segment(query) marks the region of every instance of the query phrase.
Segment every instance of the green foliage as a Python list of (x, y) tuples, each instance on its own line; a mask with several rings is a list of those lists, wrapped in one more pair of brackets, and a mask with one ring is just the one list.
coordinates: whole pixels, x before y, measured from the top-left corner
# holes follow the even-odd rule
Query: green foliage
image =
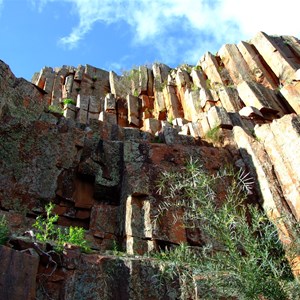
[(155, 135), (152, 141), (152, 143), (163, 143), (163, 141), (159, 135), (156, 136)]
[(52, 213), (54, 208), (54, 203), (50, 203), (45, 207), (46, 213), (46, 219), (39, 215), (36, 219), (36, 222), (32, 225), (37, 230), (35, 234), (37, 239), (42, 242), (53, 242), (55, 245), (55, 249), (60, 252), (63, 250), (65, 242), (67, 243), (79, 246), (83, 251), (88, 252), (90, 251), (84, 236), (84, 229), (80, 227), (72, 227), (61, 229), (54, 224), (58, 221), (59, 216)]
[(220, 128), (221, 127), (217, 126), (213, 128), (208, 131), (205, 135), (206, 138), (212, 142), (220, 142), (220, 136), (221, 138), (220, 132)]
[(167, 120), (168, 123), (173, 126), (174, 116), (170, 114), (169, 113)]
[(112, 244), (111, 253), (115, 256), (120, 257), (128, 255), (124, 252), (120, 243), (114, 240), (113, 240)]
[(133, 93), (134, 96), (137, 97), (139, 96), (139, 93), (137, 89), (135, 89)]
[(85, 239), (85, 230), (81, 227), (74, 227), (70, 226), (72, 227), (66, 228), (63, 230), (59, 228), (56, 230), (58, 230), (57, 235), (56, 245), (55, 249), (60, 252), (64, 249), (64, 244), (68, 243), (69, 244), (76, 245), (80, 247), (82, 251), (86, 252), (90, 252), (91, 250), (86, 240)]
[(185, 63), (180, 66), (178, 67), (181, 68), (183, 70), (184, 70), (190, 74), (192, 70), (192, 66), (188, 65), (190, 64)]
[[(179, 275), (191, 282), (196, 281), (200, 295), (206, 299), (218, 299), (222, 297), (237, 297), (237, 299), (279, 299), (297, 299), (292, 296), (297, 294), (300, 287), (299, 282), (294, 279), (278, 236), (276, 228), (267, 218), (260, 208), (246, 203), (247, 194), (251, 193), (252, 181), (245, 172), (240, 171), (236, 174), (232, 168), (225, 169), (213, 176), (206, 173), (198, 162), (191, 159), (184, 169), (179, 172), (164, 172), (159, 180), (158, 187), (158, 192), (165, 195), (166, 200), (159, 207), (155, 222), (159, 222), (166, 211), (172, 211), (175, 220), (181, 218), (186, 228), (196, 228), (201, 231), (203, 246), (198, 248), (185, 245), (157, 254), (156, 258), (161, 261), (165, 274), (172, 277)], [(225, 198), (221, 201), (218, 197), (217, 191), (219, 186), (227, 187)], [(183, 217), (177, 212), (184, 212)]]
[(37, 229), (36, 236), (37, 239), (42, 242), (45, 242), (56, 239), (57, 231), (55, 227), (55, 224), (58, 220), (58, 215), (52, 215), (52, 212), (54, 208), (54, 204), (53, 203), (49, 203), (45, 208), (46, 212), (46, 219), (45, 219), (41, 216), (36, 217), (36, 221), (33, 225), (33, 227)]
[(63, 100), (63, 104), (67, 105), (68, 104), (76, 105), (76, 102), (72, 99), (68, 98)]
[(154, 82), (155, 90), (159, 92), (162, 92), (164, 88), (166, 88), (168, 84), (168, 82), (166, 78), (162, 83), (159, 78), (155, 78)]
[(202, 69), (200, 65), (197, 65), (193, 67), (196, 71), (202, 71)]
[(121, 76), (118, 81), (115, 82), (116, 86), (116, 87), (118, 91), (122, 97), (126, 97), (126, 95), (134, 93), (135, 97), (136, 96), (138, 92), (139, 82), (140, 73), (138, 67), (133, 67), (133, 69), (129, 71), (123, 71)]
[(54, 105), (49, 105), (48, 108), (49, 111), (53, 113), (61, 114), (61, 115), (63, 114), (63, 110), (60, 106)]
[(210, 81), (210, 79), (206, 79), (206, 88), (208, 89), (212, 89), (211, 79)]
[(200, 89), (198, 86), (193, 83), (191, 86), (191, 90), (194, 91), (199, 91)]
[(257, 136), (254, 129), (251, 129), (250, 132), (252, 136), (256, 141), (261, 142), (261, 139), (258, 137)]
[(6, 216), (1, 216), (0, 219), (0, 245), (6, 244), (4, 243), (8, 240), (9, 234), (9, 230), (6, 218), (4, 217)]

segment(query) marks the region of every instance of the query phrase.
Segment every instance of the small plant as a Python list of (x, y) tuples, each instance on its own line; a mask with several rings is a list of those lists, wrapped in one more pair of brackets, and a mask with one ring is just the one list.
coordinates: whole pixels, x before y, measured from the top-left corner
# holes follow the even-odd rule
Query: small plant
[(77, 93), (79, 93), (81, 89), (82, 88), (78, 87), (75, 89)]
[(167, 79), (165, 79), (162, 83), (159, 78), (155, 78), (154, 84), (155, 88), (156, 91), (161, 92), (162, 92), (165, 87), (167, 87), (168, 83)]
[(6, 244), (4, 243), (8, 240), (9, 234), (9, 230), (7, 221), (5, 217), (6, 216), (1, 216), (0, 219), (0, 245)]
[(37, 240), (41, 242), (51, 242), (55, 244), (55, 248), (59, 253), (63, 250), (65, 242), (67, 243), (79, 246), (84, 252), (89, 252), (90, 250), (84, 237), (84, 229), (80, 227), (72, 227), (62, 229), (57, 227), (55, 224), (58, 220), (59, 216), (53, 213), (54, 205), (53, 203), (49, 203), (45, 208), (46, 212), (46, 218), (39, 216), (36, 218), (36, 222), (32, 226), (37, 229), (36, 236)]
[(41, 216), (36, 217), (36, 221), (33, 225), (33, 227), (37, 229), (36, 236), (37, 239), (42, 242), (45, 242), (56, 239), (57, 231), (55, 227), (55, 224), (58, 220), (58, 215), (52, 215), (52, 212), (54, 208), (54, 204), (53, 203), (49, 203), (45, 208), (46, 212), (46, 219)]
[(116, 256), (120, 257), (126, 255), (126, 254), (122, 249), (122, 245), (121, 247), (120, 243), (115, 240), (113, 240), (112, 245), (112, 250), (111, 250), (113, 255)]
[(193, 83), (191, 86), (191, 90), (194, 91), (199, 91), (200, 89), (198, 86)]
[(221, 73), (223, 71), (224, 67), (223, 65), (219, 65), (218, 68), (217, 68), (219, 73)]
[(261, 139), (258, 137), (257, 136), (254, 129), (251, 129), (250, 132), (253, 137), (256, 141), (261, 142)]
[(86, 240), (85, 239), (85, 230), (81, 227), (74, 227), (70, 226), (72, 227), (66, 228), (63, 230), (59, 228), (58, 229), (56, 244), (56, 245), (55, 249), (60, 252), (63, 251), (65, 243), (75, 245), (80, 247), (82, 251), (86, 252), (90, 252), (91, 250)]
[(118, 80), (115, 81), (117, 92), (121, 95), (117, 95), (125, 98), (127, 94), (138, 93), (134, 91), (137, 90), (139, 86), (140, 74), (139, 68), (136, 66), (129, 71), (123, 71), (121, 76), (120, 76)]
[(202, 69), (200, 65), (197, 65), (192, 68), (197, 71), (202, 71)]
[(63, 100), (63, 104), (65, 105), (69, 104), (76, 105), (76, 102), (72, 99), (68, 98)]
[(152, 143), (163, 143), (163, 142), (162, 138), (158, 135), (153, 137), (155, 138), (152, 140)]
[(135, 89), (133, 93), (134, 96), (137, 97), (139, 96), (139, 93), (137, 89)]
[(192, 70), (192, 68), (189, 64), (185, 63), (183, 64), (178, 68), (182, 68), (181, 69), (186, 71), (186, 72), (190, 74)]
[(48, 108), (49, 112), (58, 114), (63, 115), (63, 110), (60, 106), (54, 105), (49, 105)]
[(206, 79), (206, 88), (208, 89), (212, 89), (211, 80), (210, 79)]
[(220, 128), (221, 127), (217, 126), (213, 128), (208, 131), (205, 135), (206, 138), (212, 142), (217, 143), (215, 142), (220, 142), (220, 136), (221, 138), (220, 132)]
[(229, 84), (225, 87), (232, 89), (237, 89), (235, 85), (231, 84)]
[(173, 125), (174, 118), (173, 115), (169, 115), (167, 119), (167, 121), (170, 125), (174, 126)]
[(92, 79), (93, 82), (96, 82), (97, 81), (97, 77), (95, 75)]

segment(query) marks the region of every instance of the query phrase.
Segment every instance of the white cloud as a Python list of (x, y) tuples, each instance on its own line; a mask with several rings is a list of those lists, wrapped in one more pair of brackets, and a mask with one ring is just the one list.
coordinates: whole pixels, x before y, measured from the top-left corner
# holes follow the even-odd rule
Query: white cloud
[(279, 0), (252, 0), (247, 2), (239, 0), (222, 0), (222, 15), (228, 18), (234, 19), (240, 27), (241, 31), (244, 35), (251, 36), (259, 31), (264, 31), (270, 34), (275, 34), (300, 35), (300, 27), (298, 26), (300, 3), (298, 0), (287, 0), (283, 1)]
[[(188, 55), (194, 58), (197, 50), (199, 54), (204, 52), (204, 45), (209, 50), (219, 46), (224, 43), (238, 42), (239, 40), (251, 38), (257, 31), (265, 31), (270, 34), (289, 34), (299, 36), (300, 30), (298, 24), (298, 0), (287, 0), (283, 3), (279, 0), (253, 0), (249, 1), (235, 0), (120, 0), (59, 0), (72, 4), (73, 10), (79, 16), (79, 22), (71, 31), (69, 35), (61, 38), (60, 42), (70, 48), (76, 47), (88, 32), (92, 30), (96, 23), (101, 22), (108, 24), (122, 21), (127, 23), (132, 29), (134, 33), (133, 41), (137, 44), (150, 45), (160, 52), (162, 59), (172, 60), (172, 56)], [(58, 0), (40, 0), (40, 9), (48, 2)], [(32, 0), (35, 4), (38, 0)]]
[(48, 3), (46, 2), (51, 2), (56, 0), (29, 0), (34, 8), (37, 8), (39, 12), (41, 12), (46, 4)]

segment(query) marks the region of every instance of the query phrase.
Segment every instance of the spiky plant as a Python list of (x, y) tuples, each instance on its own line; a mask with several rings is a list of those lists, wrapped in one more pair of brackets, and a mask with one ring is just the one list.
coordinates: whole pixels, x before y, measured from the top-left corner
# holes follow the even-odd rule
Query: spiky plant
[[(184, 169), (173, 172), (164, 172), (159, 180), (158, 193), (164, 195), (165, 199), (160, 205), (155, 220), (155, 226), (161, 221), (166, 211), (172, 211), (176, 221), (182, 214), (177, 211), (183, 211), (182, 220), (186, 228), (197, 228), (202, 234), (203, 246), (198, 248), (182, 245), (176, 248), (155, 254), (163, 266), (164, 273), (170, 276), (179, 275), (184, 277), (186, 282), (196, 283), (201, 299), (218, 299), (222, 297), (234, 297), (234, 299), (279, 299), (297, 299), (293, 296), (299, 291), (299, 283), (294, 279), (278, 236), (276, 228), (268, 219), (263, 211), (257, 206), (247, 204), (247, 195), (252, 192), (252, 180), (245, 171), (234, 172), (233, 168), (227, 168), (214, 175), (207, 174), (199, 162), (191, 159)], [(219, 185), (227, 186), (225, 198), (219, 199), (217, 190)]]

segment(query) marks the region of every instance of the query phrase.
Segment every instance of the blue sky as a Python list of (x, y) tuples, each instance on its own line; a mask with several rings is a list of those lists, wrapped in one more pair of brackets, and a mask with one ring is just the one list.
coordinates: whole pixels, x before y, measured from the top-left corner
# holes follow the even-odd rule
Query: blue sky
[(65, 65), (77, 66), (81, 64), (90, 64), (97, 67), (118, 72), (129, 69), (135, 65), (150, 64), (156, 61), (163, 62), (173, 67), (183, 63), (196, 64), (200, 57), (207, 51), (214, 53), (225, 43), (235, 43), (241, 40), (248, 40), (261, 30), (269, 34), (285, 34), (300, 37), (299, 14), (300, 0), (287, 0), (283, 2), (279, 0), (183, 0), (0, 0), (0, 59), (8, 64), (17, 77), (23, 77), (30, 80), (33, 74), (44, 66), (49, 66), (53, 67)]

